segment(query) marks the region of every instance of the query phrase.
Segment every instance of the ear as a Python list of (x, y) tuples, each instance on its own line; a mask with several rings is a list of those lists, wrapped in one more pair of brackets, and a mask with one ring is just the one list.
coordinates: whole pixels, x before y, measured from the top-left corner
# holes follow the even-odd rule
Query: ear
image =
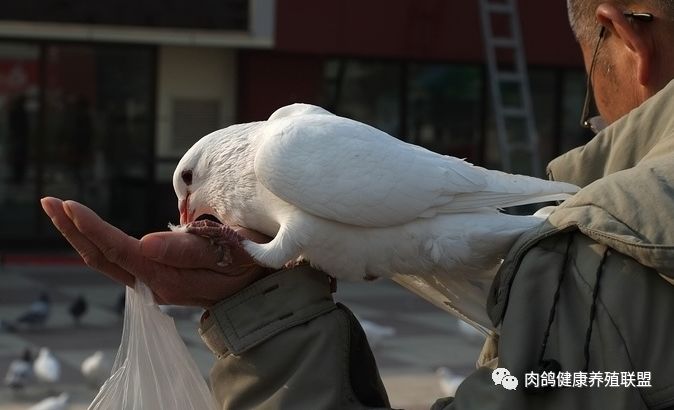
[(603, 26), (624, 46), (627, 53), (631, 55), (636, 64), (636, 77), (641, 86), (646, 86), (651, 78), (653, 61), (653, 44), (646, 32), (641, 26), (640, 22), (633, 22), (624, 15), (622, 10), (617, 8), (612, 3), (601, 3), (597, 8), (596, 13), (597, 21)]

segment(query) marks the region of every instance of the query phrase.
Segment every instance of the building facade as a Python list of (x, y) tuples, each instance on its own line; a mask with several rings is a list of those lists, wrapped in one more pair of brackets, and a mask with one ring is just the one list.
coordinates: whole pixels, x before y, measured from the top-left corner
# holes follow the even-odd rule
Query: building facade
[[(25, 248), (64, 244), (40, 209), (39, 198), (47, 195), (77, 199), (134, 236), (160, 229), (177, 220), (177, 205), (171, 185), (172, 171), (184, 151), (202, 135), (236, 122), (263, 120), (278, 107), (294, 102), (317, 103), (338, 114), (364, 121), (412, 143), (498, 169), (499, 156), (489, 102), (477, 0), (465, 1), (429, 0), (367, 0), (223, 0), (117, 1), (104, 8), (83, 0), (26, 0), (0, 9), (0, 244), (4, 248)], [(586, 141), (588, 137), (577, 125), (584, 89), (582, 59), (568, 27), (564, 0), (547, 1), (519, 0), (519, 8), (543, 160)]]

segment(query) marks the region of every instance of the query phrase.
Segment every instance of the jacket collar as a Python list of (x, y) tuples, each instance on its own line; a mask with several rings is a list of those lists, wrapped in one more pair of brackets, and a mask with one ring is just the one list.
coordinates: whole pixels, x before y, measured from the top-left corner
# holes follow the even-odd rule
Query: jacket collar
[(672, 107), (674, 103), (674, 79), (668, 85), (631, 112), (602, 131), (585, 145), (572, 150), (551, 161), (547, 168), (548, 177), (554, 180), (568, 182), (583, 187), (609, 174), (636, 166), (643, 159), (665, 152), (674, 152), (674, 144), (671, 137), (674, 132), (674, 119)]
[[(660, 219), (658, 223), (652, 223), (653, 215), (669, 214), (674, 206), (674, 195), (668, 187), (674, 186), (674, 96), (674, 80), (662, 90), (624, 117), (605, 129), (586, 145), (575, 149), (553, 160), (548, 167), (548, 174), (553, 179), (586, 187), (555, 210), (543, 224), (523, 234), (514, 244), (493, 281), (487, 304), (487, 311), (494, 325), (498, 326), (505, 314), (510, 288), (520, 263), (528, 251), (543, 239), (567, 231), (579, 230), (593, 239), (635, 259), (641, 263), (674, 278), (674, 229)], [(649, 213), (634, 213), (645, 199), (650, 198), (652, 208)]]

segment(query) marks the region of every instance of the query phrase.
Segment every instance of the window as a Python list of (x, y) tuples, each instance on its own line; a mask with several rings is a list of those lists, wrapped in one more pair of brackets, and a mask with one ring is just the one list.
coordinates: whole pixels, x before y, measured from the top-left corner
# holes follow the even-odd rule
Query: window
[(397, 137), (401, 137), (403, 129), (401, 118), (402, 68), (400, 64), (394, 63), (345, 60), (334, 60), (326, 63), (325, 78), (325, 88), (322, 105), (334, 113), (366, 123)]
[(89, 45), (18, 43), (0, 43), (0, 88), (0, 131), (5, 160), (0, 170), (5, 197), (0, 200), (0, 222), (3, 226), (0, 238), (9, 244), (16, 238), (32, 238), (58, 235), (42, 214), (38, 198), (47, 195), (75, 199), (88, 205), (114, 224), (130, 232), (143, 232), (146, 228), (151, 196), (154, 116), (154, 50), (150, 47), (111, 45)]
[(36, 160), (39, 144), (37, 139), (39, 114), (40, 78), (40, 48), (35, 45), (20, 43), (0, 43), (0, 223), (2, 227), (1, 235), (18, 239), (30, 236), (37, 230), (36, 207), (37, 191), (39, 176), (39, 168)]
[(394, 136), (437, 152), (466, 158), (477, 163), (482, 162), (483, 108), (483, 72), (481, 66), (471, 65), (427, 64), (406, 64), (398, 62), (381, 62), (340, 59), (330, 61), (326, 64), (324, 89), (322, 101), (323, 106), (335, 113), (372, 125)]
[[(487, 75), (482, 65), (369, 61), (349, 59), (333, 59), (325, 64), (322, 105), (333, 112), (374, 126), (392, 135), (437, 152), (467, 159), (471, 162), (494, 169), (501, 168), (501, 151), (498, 143), (489, 94), (485, 82)], [(529, 76), (534, 112), (539, 140), (541, 167), (559, 154), (588, 141), (589, 137), (586, 131), (578, 126), (578, 115), (584, 94), (584, 76), (582, 70), (553, 68), (529, 68)], [(519, 89), (507, 84), (502, 89), (504, 102), (513, 105), (521, 105)], [(521, 120), (511, 120), (508, 124), (512, 141), (523, 141), (525, 123)], [(531, 173), (529, 155), (513, 156), (513, 164), (518, 172)]]
[(561, 133), (558, 150), (560, 152), (565, 152), (588, 142), (594, 135), (591, 131), (579, 125), (580, 115), (585, 95), (586, 79), (586, 75), (584, 70), (581, 69), (577, 70), (570, 70), (563, 73), (562, 84), (562, 88), (563, 98), (561, 106), (562, 119), (561, 124)]
[(440, 153), (447, 154), (479, 162), (481, 158), (482, 127), (483, 107), (482, 70), (476, 66), (428, 64), (427, 65), (413, 64), (409, 70), (407, 107), (408, 141)]

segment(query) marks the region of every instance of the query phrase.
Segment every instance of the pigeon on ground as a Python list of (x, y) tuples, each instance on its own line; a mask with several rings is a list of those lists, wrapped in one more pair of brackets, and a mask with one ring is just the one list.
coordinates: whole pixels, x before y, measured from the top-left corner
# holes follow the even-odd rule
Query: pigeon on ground
[(441, 367), (436, 370), (436, 374), (438, 378), (439, 384), (442, 391), (447, 397), (454, 397), (457, 389), (462, 382), (466, 378), (454, 374), (451, 370), (446, 367)]
[(73, 319), (76, 325), (79, 325), (81, 319), (86, 313), (88, 309), (88, 304), (86, 300), (83, 295), (79, 295), (73, 302), (69, 307), (69, 312)]
[(42, 347), (39, 352), (38, 356), (33, 364), (33, 370), (38, 380), (49, 383), (54, 383), (59, 380), (61, 371), (60, 364), (54, 355), (53, 356), (48, 348)]
[(27, 311), (20, 316), (15, 321), (15, 325), (22, 325), (28, 327), (38, 327), (44, 325), (50, 313), (50, 299), (47, 293), (42, 292), (37, 300), (31, 303)]
[[(337, 278), (357, 280), (428, 272), (442, 276), (449, 289), (460, 294), (471, 277), (494, 269), (519, 235), (541, 223), (542, 218), (531, 216), (514, 216), (499, 212), (499, 208), (564, 199), (579, 190), (574, 185), (484, 169), (454, 157), (441, 155), (402, 141), (368, 125), (335, 115), (319, 107), (306, 104), (294, 104), (279, 109), (266, 121), (234, 125), (207, 135), (191, 147), (179, 162), (173, 176), (182, 226), (176, 229), (209, 237), (223, 247), (223, 265), (229, 262), (228, 248), (241, 245), (260, 265), (277, 268), (301, 259), (308, 260), (315, 267)], [(242, 238), (232, 230), (231, 226), (243, 226), (274, 238), (268, 243), (260, 244)], [(195, 220), (203, 214), (215, 215), (224, 226), (208, 220)], [(460, 302), (455, 301), (454, 310), (461, 312)]]
[(28, 410), (64, 410), (68, 408), (68, 403), (69, 397), (68, 393), (64, 392), (57, 396), (45, 398), (45, 399), (30, 407)]
[(18, 358), (12, 361), (9, 366), (5, 378), (5, 384), (13, 390), (18, 390), (23, 389), (30, 378), (32, 374), (32, 354), (30, 349), (26, 348), (20, 358)]
[(110, 377), (113, 363), (109, 359), (103, 351), (96, 351), (95, 353), (84, 360), (81, 365), (81, 371), (85, 379), (90, 387), (97, 389)]

